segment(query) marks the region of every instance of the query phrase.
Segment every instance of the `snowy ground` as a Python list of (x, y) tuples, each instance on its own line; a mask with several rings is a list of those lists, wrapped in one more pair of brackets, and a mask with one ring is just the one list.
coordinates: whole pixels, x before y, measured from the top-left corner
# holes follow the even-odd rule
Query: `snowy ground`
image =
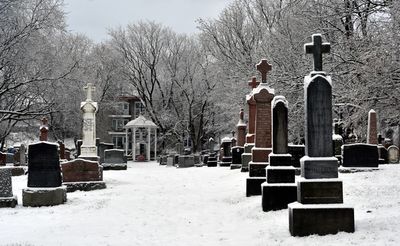
[(192, 168), (182, 169), (170, 168), (152, 163), (129, 163), (128, 171), (106, 171), (103, 175), (108, 187), (104, 190), (68, 193), (68, 202), (63, 205), (52, 207), (30, 208), (22, 207), (21, 191), (26, 185), (26, 176), (13, 177), (14, 192), (18, 197), (20, 205), (13, 209), (5, 208), (0, 209), (0, 245), (127, 245), (251, 245), (400, 245), (399, 233), (400, 229), (400, 165), (382, 165), (379, 171), (339, 175), (344, 181), (344, 203), (355, 206), (356, 232), (352, 234), (342, 233), (327, 236), (291, 237), (288, 230), (288, 210), (264, 213), (261, 208), (261, 196), (245, 198), (245, 178), (249, 174), (227, 168)]

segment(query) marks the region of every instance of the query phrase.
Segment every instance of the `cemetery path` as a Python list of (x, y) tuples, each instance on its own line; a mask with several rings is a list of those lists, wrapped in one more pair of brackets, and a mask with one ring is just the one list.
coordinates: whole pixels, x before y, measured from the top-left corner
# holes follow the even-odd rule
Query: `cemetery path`
[(226, 168), (191, 168), (179, 169), (161, 166), (154, 162), (146, 163), (129, 163), (127, 171), (104, 171), (104, 179), (107, 184), (107, 189), (87, 192), (78, 192), (68, 193), (68, 200), (66, 204), (52, 207), (30, 208), (22, 207), (21, 191), (26, 185), (26, 176), (13, 177), (13, 189), (19, 200), (19, 204), (15, 209), (4, 208), (0, 209), (0, 245), (160, 245), (322, 245), (388, 245), (400, 245), (398, 234), (400, 230), (400, 214), (398, 210), (400, 203), (400, 186), (398, 182), (400, 175), (400, 166), (384, 165), (379, 171), (339, 175), (344, 181), (344, 202), (355, 207), (356, 230), (355, 234), (343, 233), (321, 237), (313, 236), (302, 238), (291, 237), (288, 231), (288, 211), (284, 210), (265, 213), (261, 210), (261, 196), (245, 198), (245, 180), (248, 174)]

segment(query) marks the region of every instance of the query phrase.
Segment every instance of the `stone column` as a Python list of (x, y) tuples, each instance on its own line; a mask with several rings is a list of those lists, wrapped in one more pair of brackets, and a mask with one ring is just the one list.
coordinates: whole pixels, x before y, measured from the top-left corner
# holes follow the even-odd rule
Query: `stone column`
[(274, 90), (267, 85), (266, 80), (267, 73), (271, 70), (271, 66), (264, 58), (257, 66), (257, 70), (259, 70), (262, 76), (262, 83), (257, 88), (253, 90), (253, 97), (256, 103), (256, 112), (255, 135), (255, 147), (252, 148), (252, 160), (249, 164), (249, 178), (247, 178), (246, 189), (246, 196), (257, 195), (261, 195), (261, 184), (266, 181), (266, 173), (265, 169), (268, 164), (268, 155), (272, 152), (271, 135), (271, 102), (274, 97)]
[(128, 128), (126, 128), (125, 131), (125, 156), (129, 155), (128, 154), (129, 141), (128, 136)]
[(157, 158), (157, 128), (154, 128), (154, 157), (156, 161)]
[(376, 145), (378, 144), (378, 140), (377, 137), (378, 136), (377, 129), (377, 116), (376, 112), (372, 109), (371, 109), (368, 114), (368, 119), (367, 138), (367, 143)]
[(99, 156), (97, 155), (96, 138), (96, 114), (98, 110), (97, 102), (92, 101), (92, 94), (96, 88), (91, 83), (87, 83), (89, 84), (84, 88), (87, 92), (87, 97), (86, 101), (81, 103), (81, 110), (83, 113), (83, 121), (82, 140), (83, 142), (81, 148), (81, 154), (79, 158), (95, 161), (99, 161)]
[(269, 154), (269, 165), (266, 169), (267, 181), (262, 184), (262, 205), (263, 211), (268, 211), (272, 210), (285, 209), (289, 203), (296, 201), (297, 197), (297, 187), (295, 183), (295, 169), (292, 165), (291, 160), (291, 156), (288, 152), (288, 103), (284, 96), (276, 96), (272, 103), (272, 153)]
[(335, 234), (340, 231), (354, 232), (354, 209), (343, 205), (343, 200), (342, 181), (338, 179), (338, 159), (332, 156), (332, 85), (331, 78), (322, 71), (322, 53), (329, 53), (330, 49), (329, 43), (322, 43), (322, 39), (320, 34), (316, 34), (312, 36), (313, 42), (305, 45), (306, 53), (312, 53), (314, 56), (314, 68), (310, 75), (305, 77), (304, 81), (305, 119), (305, 139), (306, 155), (300, 160), (302, 177), (297, 183), (297, 201), (288, 205), (289, 211), (289, 229), (292, 236), (305, 236), (313, 234), (325, 235), (326, 234)]
[(147, 148), (147, 160), (149, 161), (151, 160), (150, 156), (151, 142), (151, 137), (150, 139), (151, 135), (150, 137), (151, 133), (150, 128), (147, 129), (148, 133), (147, 138), (148, 143)]
[(133, 161), (136, 161), (136, 129), (134, 126), (132, 129), (132, 155)]

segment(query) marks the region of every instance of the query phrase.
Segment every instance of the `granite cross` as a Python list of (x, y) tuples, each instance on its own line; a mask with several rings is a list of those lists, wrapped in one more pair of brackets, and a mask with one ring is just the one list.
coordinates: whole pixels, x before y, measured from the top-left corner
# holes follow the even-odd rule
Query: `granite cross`
[(96, 90), (95, 85), (94, 87), (92, 83), (88, 83), (87, 86), (86, 86), (82, 89), (86, 90), (87, 94), (87, 98), (86, 101), (92, 101), (92, 92), (95, 92), (95, 88)]
[(252, 78), (248, 83), (249, 86), (253, 89), (257, 87), (260, 83), (261, 82), (256, 81), (256, 77), (252, 77)]
[(262, 83), (266, 83), (267, 73), (272, 70), (272, 66), (268, 63), (266, 59), (263, 59), (256, 65), (256, 69), (261, 73), (262, 79)]
[(313, 54), (314, 62), (314, 71), (322, 71), (322, 54), (325, 53), (329, 53), (330, 51), (330, 43), (322, 43), (322, 38), (321, 34), (313, 34), (312, 37), (312, 42), (310, 43), (306, 43), (304, 46), (306, 55), (307, 54)]

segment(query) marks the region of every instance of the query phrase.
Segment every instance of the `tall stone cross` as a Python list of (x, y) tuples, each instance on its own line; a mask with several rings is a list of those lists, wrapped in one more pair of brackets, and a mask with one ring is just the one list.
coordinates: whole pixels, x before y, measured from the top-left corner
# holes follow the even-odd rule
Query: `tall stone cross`
[(256, 66), (256, 69), (260, 72), (262, 77), (262, 82), (260, 83), (266, 83), (267, 75), (268, 72), (272, 70), (272, 66), (268, 63), (266, 59), (262, 59)]
[(322, 68), (322, 54), (325, 53), (329, 53), (330, 51), (330, 43), (322, 43), (322, 38), (321, 34), (313, 34), (312, 37), (312, 41), (311, 43), (307, 43), (304, 45), (305, 53), (308, 54), (313, 54), (314, 64), (314, 71), (323, 71)]
[(256, 78), (257, 77), (252, 77), (252, 78), (248, 83), (249, 86), (253, 89), (257, 87), (257, 86), (261, 83), (257, 81)]
[(82, 89), (86, 90), (87, 94), (87, 98), (86, 101), (92, 101), (92, 92), (95, 92), (96, 87), (91, 83), (88, 83), (87, 86), (86, 86)]

